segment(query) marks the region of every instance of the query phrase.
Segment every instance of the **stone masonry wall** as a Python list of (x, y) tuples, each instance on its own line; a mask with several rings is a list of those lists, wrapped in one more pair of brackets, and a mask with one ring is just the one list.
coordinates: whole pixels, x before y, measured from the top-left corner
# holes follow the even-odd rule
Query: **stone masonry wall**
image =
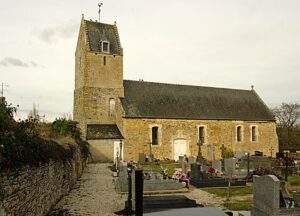
[(79, 150), (78, 149), (72, 161), (66, 162), (51, 162), (48, 164), (42, 165), (38, 167), (28, 167), (24, 168), (17, 173), (4, 173), (0, 174), (0, 202), (0, 215), (3, 216), (9, 215), (24, 216), (39, 216), (46, 215), (53, 206), (65, 195), (71, 190), (77, 180), (81, 175), (86, 162), (81, 157)]
[[(197, 156), (198, 152), (198, 126), (204, 126), (206, 135), (204, 144), (202, 147), (202, 153), (204, 157), (208, 157), (209, 146), (214, 146), (214, 156), (216, 160), (221, 157), (221, 149), (222, 144), (236, 152), (249, 152), (252, 154), (256, 151), (261, 151), (266, 155), (271, 155), (271, 151), (273, 158), (278, 150), (278, 143), (275, 125), (275, 122), (243, 121), (217, 120), (185, 120), (163, 119), (141, 119), (125, 118), (123, 121), (123, 134), (125, 138), (124, 145), (124, 160), (139, 160), (139, 153), (150, 154), (151, 130), (152, 126), (159, 126), (159, 131), (158, 135), (159, 145), (151, 147), (154, 157), (162, 159), (165, 158), (173, 159), (173, 142), (177, 139), (184, 139), (187, 143), (187, 155)], [(256, 125), (258, 130), (257, 141), (251, 141), (251, 125)], [(236, 139), (236, 128), (238, 125), (242, 126), (242, 141), (238, 142)]]
[[(122, 126), (122, 114), (120, 98), (124, 97), (123, 80), (123, 56), (109, 53), (94, 52), (90, 51), (87, 45), (85, 23), (82, 18), (75, 56), (75, 80), (74, 103), (73, 116), (74, 120), (78, 122), (84, 138), (86, 134), (86, 124), (90, 123), (107, 124), (117, 124), (121, 130)], [(114, 116), (109, 116), (109, 100), (114, 98), (116, 111)]]

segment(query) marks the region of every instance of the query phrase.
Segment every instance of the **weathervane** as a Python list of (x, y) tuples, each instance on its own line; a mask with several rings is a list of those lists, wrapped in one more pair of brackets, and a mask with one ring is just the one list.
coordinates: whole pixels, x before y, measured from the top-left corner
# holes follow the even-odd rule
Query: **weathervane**
[(99, 17), (99, 22), (100, 24), (100, 20), (101, 16), (100, 18), (101, 11), (101, 8), (103, 5), (102, 1), (101, 3), (98, 4), (99, 10), (98, 9)]

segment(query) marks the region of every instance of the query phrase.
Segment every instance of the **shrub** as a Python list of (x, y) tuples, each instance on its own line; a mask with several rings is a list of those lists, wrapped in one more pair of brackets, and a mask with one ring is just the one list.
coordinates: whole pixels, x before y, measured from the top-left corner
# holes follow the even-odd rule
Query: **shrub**
[(234, 153), (232, 149), (224, 146), (223, 144), (220, 149), (221, 149), (221, 156), (223, 159), (228, 158), (234, 157)]
[(55, 137), (64, 137), (68, 136), (74, 138), (80, 149), (84, 157), (89, 157), (89, 148), (88, 143), (80, 139), (80, 131), (76, 126), (76, 122), (64, 119), (57, 119), (51, 124), (40, 123), (37, 118), (29, 118), (25, 120), (17, 122), (12, 118), (17, 109), (13, 107), (5, 102), (0, 104), (0, 170), (9, 170), (18, 168), (25, 165), (39, 165), (39, 163), (46, 163), (51, 160), (58, 161), (56, 160), (65, 161), (70, 159), (74, 156), (75, 146), (71, 145), (63, 146), (52, 140), (41, 136), (41, 127), (44, 130), (49, 130), (51, 135)]
[(53, 136), (69, 136), (75, 139), (80, 139), (80, 135), (81, 135), (80, 131), (77, 126), (77, 122), (63, 118), (58, 118), (52, 123), (51, 127), (51, 131)]

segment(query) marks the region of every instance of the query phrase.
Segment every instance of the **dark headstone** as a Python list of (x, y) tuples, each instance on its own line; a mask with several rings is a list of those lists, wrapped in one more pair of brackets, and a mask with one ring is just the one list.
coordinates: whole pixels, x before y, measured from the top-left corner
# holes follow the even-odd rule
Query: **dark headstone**
[(135, 173), (135, 210), (136, 216), (142, 216), (143, 214), (143, 171), (141, 170), (136, 170)]

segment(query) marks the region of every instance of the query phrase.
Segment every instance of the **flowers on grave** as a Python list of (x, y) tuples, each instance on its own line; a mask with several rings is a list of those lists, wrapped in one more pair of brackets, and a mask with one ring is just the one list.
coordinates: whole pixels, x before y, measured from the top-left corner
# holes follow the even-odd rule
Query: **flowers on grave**
[(211, 174), (216, 173), (216, 170), (212, 167), (211, 167), (206, 171)]
[(172, 177), (174, 179), (176, 179), (180, 181), (189, 181), (189, 178), (188, 177), (184, 172), (180, 171), (176, 170), (178, 171), (175, 171)]
[(178, 171), (175, 171), (172, 177), (174, 179), (178, 180), (179, 182), (183, 182), (185, 183), (187, 188), (189, 188), (189, 183), (190, 181), (187, 175), (188, 174), (183, 173), (185, 172), (180, 171), (176, 170)]

